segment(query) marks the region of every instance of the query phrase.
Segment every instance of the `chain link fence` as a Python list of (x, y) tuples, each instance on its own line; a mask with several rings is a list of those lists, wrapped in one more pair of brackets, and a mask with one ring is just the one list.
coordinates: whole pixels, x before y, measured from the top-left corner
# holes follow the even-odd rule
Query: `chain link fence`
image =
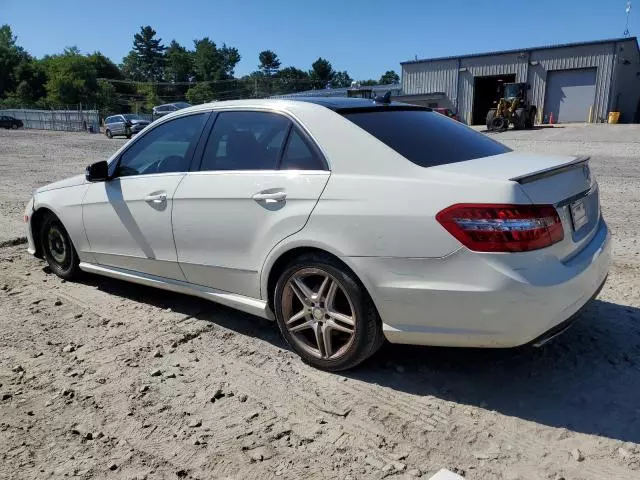
[(99, 132), (101, 121), (98, 109), (82, 110), (84, 109), (46, 110), (17, 108), (15, 109), (0, 109), (0, 115), (5, 115), (13, 117), (22, 121), (25, 128), (46, 130), (69, 131), (88, 131)]

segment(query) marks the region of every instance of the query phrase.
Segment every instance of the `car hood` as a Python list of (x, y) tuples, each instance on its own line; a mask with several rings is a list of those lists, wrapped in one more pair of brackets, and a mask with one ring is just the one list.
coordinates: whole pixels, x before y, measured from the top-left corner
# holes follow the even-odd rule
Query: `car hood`
[(87, 183), (84, 173), (76, 176), (45, 185), (35, 190), (35, 193), (38, 193), (56, 189), (65, 188), (80, 185)]
[(149, 124), (150, 122), (146, 120), (142, 119), (136, 119), (129, 121), (133, 124)]

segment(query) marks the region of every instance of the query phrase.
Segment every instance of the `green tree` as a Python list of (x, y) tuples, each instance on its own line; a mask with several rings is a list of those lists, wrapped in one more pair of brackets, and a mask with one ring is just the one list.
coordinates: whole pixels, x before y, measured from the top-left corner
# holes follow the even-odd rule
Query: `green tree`
[(195, 50), (193, 59), (195, 75), (198, 81), (213, 81), (233, 78), (234, 70), (241, 57), (237, 49), (232, 47), (227, 47), (224, 43), (221, 48), (217, 48), (216, 44), (207, 37), (194, 41)]
[(43, 59), (43, 63), (48, 79), (46, 83), (47, 101), (55, 105), (74, 105), (82, 103), (89, 105), (95, 103), (98, 85), (96, 69), (93, 63), (87, 56), (81, 55), (76, 47), (66, 48), (63, 54), (48, 56)]
[(369, 80), (362, 80), (358, 82), (360, 85), (361, 86), (373, 86), (378, 85), (378, 81), (371, 79), (367, 79)]
[(209, 102), (214, 99), (214, 92), (209, 83), (198, 83), (188, 89), (186, 93), (186, 97), (189, 103), (196, 105), (204, 103)]
[(390, 71), (386, 71), (381, 77), (379, 81), (379, 84), (383, 85), (392, 84), (398, 84), (400, 81), (400, 77), (395, 71), (391, 70)]
[(222, 68), (224, 79), (230, 79), (234, 78), (235, 68), (241, 59), (241, 56), (237, 48), (233, 47), (228, 47), (225, 43), (219, 50), (222, 60), (223, 70)]
[(46, 96), (46, 92), (45, 85), (47, 81), (47, 77), (42, 62), (33, 59), (27, 55), (18, 65), (15, 69), (15, 81), (19, 82), (15, 92), (17, 97), (19, 97), (22, 105), (27, 105), (36, 101)]
[(193, 68), (194, 54), (181, 45), (174, 39), (170, 44), (166, 51), (165, 58), (165, 67), (164, 76), (165, 80), (172, 82), (187, 82), (193, 74)]
[(333, 87), (338, 88), (350, 87), (353, 81), (346, 71), (341, 72), (336, 72), (331, 83)]
[(259, 53), (259, 63), (260, 61), (259, 69), (267, 76), (271, 76), (277, 73), (280, 67), (281, 63), (276, 53), (270, 50), (266, 50)]
[(134, 80), (153, 82), (158, 81), (162, 79), (164, 63), (164, 52), (166, 48), (162, 43), (161, 39), (156, 38), (156, 31), (150, 26), (140, 27), (140, 32), (134, 35), (133, 48), (123, 60), (123, 70), (126, 76)]
[(10, 26), (5, 24), (0, 27), (0, 99), (17, 87), (18, 82), (15, 75), (15, 70), (21, 62), (25, 61), (29, 57), (21, 47), (17, 45), (17, 37), (13, 35)]
[(308, 73), (295, 67), (290, 66), (283, 69), (280, 69), (277, 75), (277, 80), (274, 81), (276, 86), (276, 93), (284, 94), (307, 90), (311, 88), (310, 78)]
[(309, 73), (312, 87), (318, 89), (323, 89), (330, 85), (335, 73), (330, 62), (320, 56), (312, 65), (312, 68)]
[(111, 60), (100, 52), (97, 51), (87, 56), (88, 60), (92, 63), (96, 71), (97, 78), (112, 79), (119, 80), (124, 78), (120, 68)]
[(106, 113), (115, 113), (118, 109), (118, 99), (116, 89), (114, 85), (106, 80), (100, 78), (97, 82), (97, 87), (96, 102), (99, 109)]

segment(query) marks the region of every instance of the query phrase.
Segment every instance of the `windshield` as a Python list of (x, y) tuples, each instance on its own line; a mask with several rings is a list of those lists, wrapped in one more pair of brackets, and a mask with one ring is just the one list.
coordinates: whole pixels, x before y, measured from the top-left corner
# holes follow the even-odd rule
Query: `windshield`
[(512, 98), (519, 97), (520, 95), (521, 85), (519, 84), (508, 84), (510, 85), (505, 85), (504, 90), (504, 98)]
[(439, 113), (418, 109), (390, 110), (385, 109), (351, 113), (347, 110), (342, 112), (343, 116), (357, 125), (415, 164), (424, 167), (429, 167), (453, 163), (506, 153), (511, 149), (472, 129)]
[(185, 108), (187, 108), (191, 106), (189, 103), (183, 102), (178, 102), (174, 104), (174, 105), (180, 109)]

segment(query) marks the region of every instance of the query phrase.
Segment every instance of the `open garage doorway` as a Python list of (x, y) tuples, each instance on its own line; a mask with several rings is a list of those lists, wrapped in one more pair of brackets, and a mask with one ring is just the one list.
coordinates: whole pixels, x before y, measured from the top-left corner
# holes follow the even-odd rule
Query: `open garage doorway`
[(506, 74), (508, 75), (486, 76), (482, 76), (474, 77), (474, 94), (472, 114), (472, 124), (477, 125), (485, 124), (486, 120), (486, 116), (489, 110), (496, 107), (498, 102), (501, 97), (502, 89), (502, 84), (507, 83), (514, 83), (516, 78), (515, 74)]

